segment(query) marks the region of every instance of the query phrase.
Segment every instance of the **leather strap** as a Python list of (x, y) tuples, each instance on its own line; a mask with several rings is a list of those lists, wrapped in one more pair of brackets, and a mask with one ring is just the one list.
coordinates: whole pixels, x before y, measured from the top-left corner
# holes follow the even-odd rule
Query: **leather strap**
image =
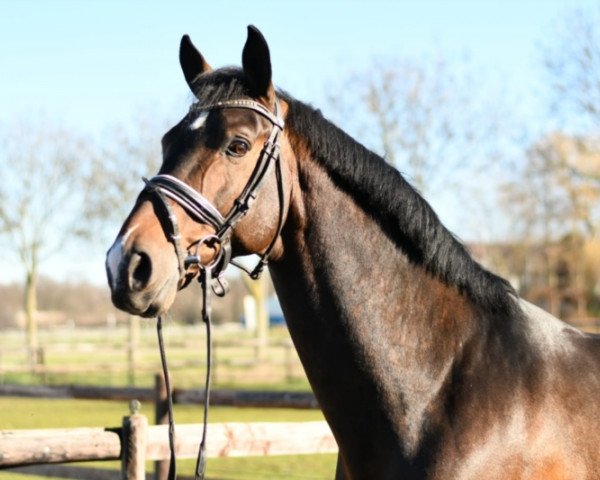
[[(278, 226), (276, 235), (262, 255), (260, 260), (253, 272), (247, 272), (254, 278), (258, 278), (268, 261), (268, 257), (282, 228), (283, 214), (285, 198), (284, 198), (279, 155), (279, 140), (284, 124), (279, 115), (279, 103), (276, 99), (274, 114), (261, 104), (251, 99), (237, 99), (218, 103), (205, 107), (205, 110), (233, 108), (242, 108), (249, 109), (268, 119), (273, 126), (260, 154), (255, 167), (248, 181), (229, 212), (224, 217), (214, 205), (201, 194), (182, 181), (170, 175), (160, 174), (145, 180), (146, 190), (157, 195), (168, 212), (167, 217), (173, 231), (178, 231), (177, 220), (165, 198), (166, 197), (180, 204), (187, 214), (197, 222), (209, 225), (215, 230), (215, 234), (221, 246), (218, 259), (214, 260), (213, 265), (218, 264), (220, 268), (214, 268), (214, 275), (217, 279), (231, 261), (230, 236), (238, 222), (246, 215), (257, 195), (272, 162), (275, 162), (280, 208)], [(197, 256), (183, 255), (178, 234), (171, 237), (178, 257), (183, 258), (180, 262), (180, 286), (187, 284), (185, 279), (188, 265), (200, 262)], [(202, 243), (202, 238), (193, 244)], [(238, 267), (238, 262), (231, 262)]]
[[(266, 265), (270, 254), (282, 230), (285, 201), (279, 151), (279, 138), (284, 126), (284, 121), (280, 118), (278, 100), (275, 101), (275, 114), (271, 113), (267, 108), (255, 101), (246, 98), (217, 103), (205, 108), (208, 110), (222, 108), (244, 108), (252, 110), (268, 119), (274, 125), (261, 152), (250, 178), (228, 214), (224, 217), (211, 202), (184, 182), (170, 175), (157, 175), (148, 180), (144, 178), (146, 186), (144, 190), (154, 195), (162, 209), (165, 232), (174, 246), (178, 260), (180, 280), (178, 288), (182, 288), (193, 278), (187, 274), (188, 267), (195, 264), (199, 267), (203, 301), (202, 316), (207, 332), (207, 366), (205, 388), (203, 431), (196, 464), (195, 480), (203, 480), (206, 466), (206, 441), (212, 362), (210, 286), (217, 295), (224, 295), (226, 291), (224, 280), (221, 275), (230, 263), (242, 268), (254, 279), (258, 278)], [(275, 171), (279, 203), (279, 210), (277, 231), (254, 270), (249, 271), (231, 259), (231, 246), (230, 237), (236, 225), (251, 207), (266, 176), (271, 163), (275, 161)], [(194, 242), (196, 255), (187, 255), (182, 247), (177, 219), (169, 203), (169, 199), (180, 204), (187, 214), (195, 221), (209, 225), (215, 230), (215, 235), (209, 235)], [(170, 459), (169, 480), (176, 480), (176, 471), (175, 432), (171, 389), (162, 332), (162, 315), (157, 318), (158, 339), (164, 375), (167, 388), (168, 402)], [(198, 253), (200, 246), (205, 243), (211, 246), (215, 243), (219, 243), (217, 257), (208, 265), (202, 265)]]
[(179, 203), (194, 220), (200, 223), (205, 223), (210, 225), (217, 231), (223, 226), (225, 220), (219, 211), (213, 206), (211, 202), (184, 182), (170, 175), (161, 174), (163, 175), (157, 175), (146, 181), (146, 185), (151, 185), (166, 196)]

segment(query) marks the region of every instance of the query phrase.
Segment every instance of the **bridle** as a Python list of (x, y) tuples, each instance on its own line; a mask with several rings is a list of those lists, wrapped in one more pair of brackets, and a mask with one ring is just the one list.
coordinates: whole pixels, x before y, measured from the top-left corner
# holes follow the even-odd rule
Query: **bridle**
[[(178, 262), (180, 288), (188, 284), (188, 267), (195, 265), (211, 269), (215, 279), (219, 279), (230, 262), (241, 268), (231, 257), (231, 235), (236, 225), (247, 213), (256, 197), (260, 187), (272, 162), (274, 161), (280, 205), (280, 214), (276, 233), (268, 247), (260, 256), (260, 260), (255, 268), (248, 272), (252, 278), (257, 279), (268, 262), (268, 258), (280, 233), (282, 225), (284, 197), (281, 173), (279, 140), (285, 124), (279, 113), (279, 103), (276, 99), (274, 114), (257, 101), (247, 99), (239, 99), (220, 102), (202, 108), (203, 112), (219, 109), (239, 108), (251, 110), (262, 116), (271, 122), (272, 126), (271, 132), (260, 153), (255, 167), (246, 185), (228, 213), (224, 217), (208, 199), (184, 182), (170, 175), (157, 175), (149, 179), (144, 179), (146, 186), (144, 191), (155, 195), (159, 202), (166, 226), (167, 235), (174, 247)], [(215, 233), (197, 240), (190, 246), (195, 247), (196, 254), (187, 254), (181, 243), (177, 219), (167, 199), (177, 202), (194, 221), (209, 225), (214, 229)], [(203, 244), (218, 247), (218, 252), (209, 265), (201, 265), (197, 252)]]
[[(178, 289), (184, 288), (197, 274), (202, 288), (202, 319), (206, 325), (207, 351), (207, 365), (204, 402), (204, 427), (197, 460), (195, 478), (203, 480), (206, 462), (205, 449), (212, 361), (210, 287), (218, 296), (223, 296), (227, 290), (223, 274), (230, 263), (245, 271), (254, 279), (258, 279), (268, 262), (269, 256), (282, 230), (285, 205), (285, 197), (281, 169), (279, 141), (284, 127), (284, 122), (280, 115), (279, 101), (275, 99), (274, 113), (256, 101), (248, 99), (234, 99), (213, 104), (202, 108), (203, 112), (221, 109), (238, 108), (251, 110), (270, 121), (272, 126), (269, 136), (264, 144), (250, 178), (228, 213), (224, 217), (208, 199), (184, 182), (170, 175), (160, 174), (148, 179), (143, 179), (146, 186), (141, 193), (147, 193), (157, 200), (158, 208), (156, 213), (168, 238), (173, 245), (177, 256), (179, 276)], [(274, 237), (261, 255), (255, 268), (250, 270), (232, 259), (231, 236), (237, 224), (246, 214), (254, 201), (270, 167), (274, 163), (279, 203), (278, 225)], [(207, 224), (214, 229), (214, 233), (201, 238), (192, 243), (194, 254), (182, 247), (178, 222), (169, 200), (174, 201), (180, 205), (190, 218), (199, 223)], [(156, 319), (161, 359), (166, 386), (169, 423), (169, 442), (171, 454), (168, 480), (176, 479), (175, 450), (175, 438), (172, 395), (162, 333), (162, 315)], [(201, 264), (199, 250), (202, 245), (216, 248), (216, 254), (209, 264)]]

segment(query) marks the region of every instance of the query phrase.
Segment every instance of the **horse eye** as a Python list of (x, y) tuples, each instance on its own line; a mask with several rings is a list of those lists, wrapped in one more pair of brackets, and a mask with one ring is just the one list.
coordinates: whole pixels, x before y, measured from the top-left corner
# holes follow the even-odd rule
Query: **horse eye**
[(235, 157), (240, 157), (246, 154), (250, 147), (248, 143), (244, 140), (236, 139), (231, 142), (228, 147), (226, 151), (228, 155)]

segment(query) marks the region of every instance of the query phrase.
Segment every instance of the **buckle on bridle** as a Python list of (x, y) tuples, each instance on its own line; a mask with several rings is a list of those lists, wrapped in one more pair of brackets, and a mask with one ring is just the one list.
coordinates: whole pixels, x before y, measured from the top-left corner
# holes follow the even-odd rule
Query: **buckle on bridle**
[[(203, 196), (181, 181), (168, 175), (158, 175), (149, 180), (144, 179), (148, 191), (155, 193), (163, 205), (168, 217), (168, 232), (174, 247), (179, 262), (180, 282), (179, 288), (184, 288), (197, 275), (202, 288), (202, 319), (206, 325), (207, 353), (207, 362), (204, 407), (203, 433), (196, 465), (196, 479), (203, 479), (206, 461), (206, 441), (212, 362), (211, 311), (209, 286), (218, 297), (227, 294), (228, 286), (223, 273), (230, 262), (245, 271), (254, 279), (258, 278), (267, 264), (269, 256), (282, 230), (284, 205), (285, 201), (279, 155), (279, 134), (283, 131), (284, 123), (279, 114), (279, 106), (276, 98), (274, 114), (256, 101), (242, 99), (216, 103), (206, 109), (235, 107), (251, 109), (269, 120), (274, 125), (257, 162), (257, 168), (226, 218)], [(280, 205), (277, 232), (262, 255), (256, 267), (251, 271), (232, 259), (232, 253), (230, 235), (238, 221), (245, 215), (256, 195), (272, 160), (275, 164), (278, 196)], [(213, 227), (217, 233), (203, 237), (190, 246), (195, 248), (194, 255), (181, 248), (177, 219), (170, 207), (166, 197), (178, 202), (194, 220), (203, 222)], [(167, 384), (169, 424), (169, 446), (171, 454), (169, 478), (175, 478), (175, 440), (172, 398), (162, 336), (161, 316), (158, 316), (157, 327), (163, 372)], [(202, 264), (199, 251), (202, 245), (219, 248), (216, 254), (207, 266)], [(189, 267), (197, 267), (197, 271), (188, 272)]]
[[(219, 261), (223, 255), (222, 240), (220, 237), (214, 234), (209, 234), (193, 243), (190, 247), (195, 247), (195, 251), (193, 255), (188, 255), (183, 262), (186, 268), (192, 265), (197, 265), (203, 268), (208, 268), (212, 269)], [(212, 249), (215, 244), (218, 248), (218, 252), (209, 264), (202, 264), (200, 259), (199, 250), (202, 245), (206, 245)]]
[[(222, 297), (229, 291), (229, 285), (224, 276), (224, 271), (230, 259), (230, 248), (227, 241), (224, 242), (222, 238), (215, 234), (211, 234), (200, 239), (193, 244), (195, 248), (195, 253), (187, 256), (184, 261), (184, 265), (186, 270), (191, 266), (196, 266), (199, 270), (200, 275), (198, 281), (202, 281), (202, 272), (210, 271), (211, 275), (210, 285), (215, 295)], [(214, 258), (207, 264), (202, 264), (201, 259), (199, 254), (199, 250), (202, 245), (206, 245), (212, 248), (214, 246), (218, 247), (218, 251)]]

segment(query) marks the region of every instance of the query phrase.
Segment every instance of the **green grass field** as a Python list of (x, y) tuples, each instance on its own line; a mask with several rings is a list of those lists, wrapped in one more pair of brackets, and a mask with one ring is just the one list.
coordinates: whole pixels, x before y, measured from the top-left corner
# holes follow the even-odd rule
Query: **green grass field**
[[(40, 341), (44, 349), (44, 372), (32, 374), (28, 369), (22, 331), (0, 331), (0, 343), (3, 347), (0, 359), (0, 382), (27, 384), (68, 384), (114, 386), (126, 386), (131, 379), (128, 369), (128, 329), (124, 326), (100, 329), (72, 329), (60, 328), (40, 331)], [(240, 330), (215, 329), (216, 368), (213, 373), (213, 387), (218, 388), (242, 388), (301, 391), (310, 389), (295, 352), (289, 344), (289, 334), (285, 328), (271, 329), (271, 343), (263, 360), (258, 359), (251, 334)], [(123, 416), (128, 414), (127, 402), (0, 397), (0, 429), (103, 427), (120, 427)], [(208, 459), (207, 479), (218, 480), (297, 479), (333, 479), (336, 455), (282, 456)], [(165, 325), (164, 332), (173, 385), (180, 388), (201, 388), (204, 381), (205, 336), (202, 326), (183, 326), (173, 323)], [(211, 407), (209, 422), (311, 421), (324, 419), (319, 411), (271, 409)], [(134, 385), (150, 387), (160, 367), (154, 323), (142, 320), (136, 342)], [(201, 423), (203, 409), (199, 406), (175, 405), (176, 424)], [(0, 471), (0, 480), (47, 480), (54, 477), (18, 474), (13, 471)], [(114, 470), (114, 478), (118, 478), (119, 462), (89, 462), (75, 466)], [(178, 461), (178, 474), (184, 477), (193, 475), (195, 460)], [(153, 404), (142, 405), (142, 413), (153, 419)], [(153, 472), (153, 464), (149, 462), (146, 471)], [(82, 472), (82, 480), (90, 479)]]
[[(37, 399), (6, 397), (0, 397), (0, 429), (94, 427), (119, 427), (123, 416), (128, 414), (127, 402), (117, 402), (89, 400)], [(334, 478), (336, 455), (298, 455), (296, 456), (283, 456), (236, 458), (217, 458), (208, 460), (207, 478), (214, 480), (303, 479), (310, 480)], [(236, 421), (240, 422), (279, 421), (306, 421), (323, 420), (322, 414), (316, 410), (263, 409), (247, 408), (212, 407), (209, 421), (214, 422)], [(200, 423), (202, 418), (202, 410), (200, 406), (179, 405), (175, 406), (175, 419), (178, 424), (191, 423)], [(9, 471), (0, 471), (0, 480), (39, 480), (53, 478), (44, 476), (24, 475)], [(115, 470), (115, 478), (118, 478), (119, 462), (88, 462), (80, 466)], [(183, 476), (192, 476), (196, 460), (183, 460), (178, 463), (178, 473)], [(152, 414), (152, 405), (142, 405), (141, 413), (146, 413), (150, 418)], [(152, 472), (153, 464), (148, 462), (147, 472)]]
[[(130, 351), (129, 332), (126, 326), (99, 329), (61, 328), (40, 331), (40, 345), (43, 349), (43, 364), (39, 365), (35, 374), (30, 371), (27, 361), (24, 334), (20, 331), (0, 331), (0, 343), (3, 347), (0, 357), (0, 382), (26, 384), (66, 384), (116, 386), (133, 385), (147, 387), (153, 386), (155, 373), (161, 370), (154, 321), (142, 320), (136, 337), (133, 356)], [(308, 390), (309, 386), (296, 353), (293, 348), (286, 327), (271, 328), (269, 344), (262, 359), (257, 358), (252, 333), (237, 329), (215, 328), (213, 347), (213, 385), (217, 388), (259, 388), (297, 390)], [(205, 332), (201, 325), (185, 326), (174, 324), (165, 324), (164, 331), (168, 361), (175, 386), (181, 388), (198, 388), (204, 383), (205, 347)]]

